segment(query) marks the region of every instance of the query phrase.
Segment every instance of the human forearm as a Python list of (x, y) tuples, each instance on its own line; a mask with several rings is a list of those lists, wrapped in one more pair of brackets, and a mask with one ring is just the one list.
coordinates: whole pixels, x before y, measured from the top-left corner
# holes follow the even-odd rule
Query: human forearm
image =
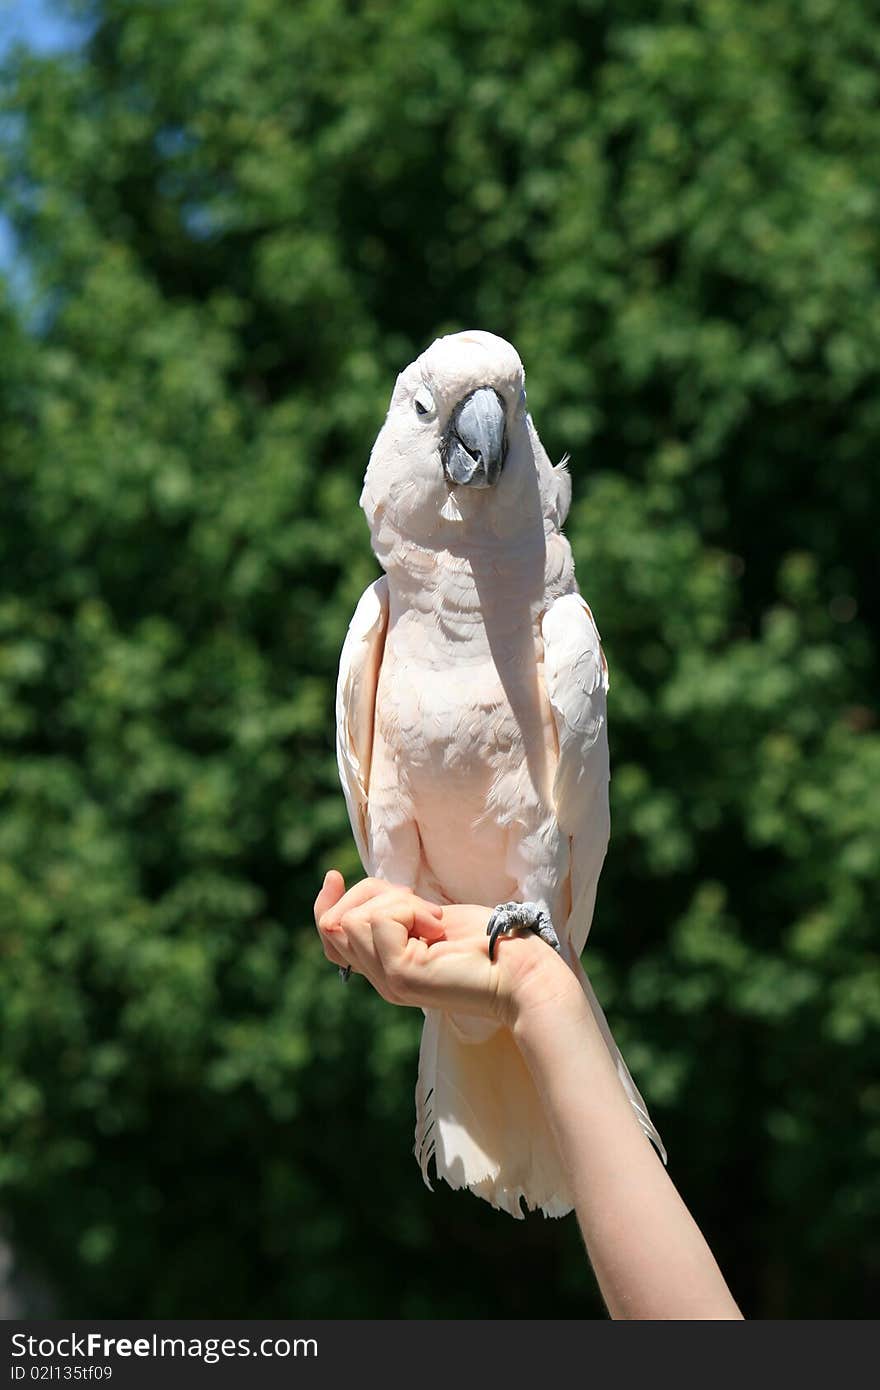
[(539, 1090), (572, 1186), (578, 1220), (599, 1285), (611, 1315), (617, 1319), (735, 1319), (741, 1316), (708, 1246), (636, 1120), (587, 1001), (574, 977), (563, 987), (555, 976), (544, 1000), (530, 977), (528, 1000), (517, 1001), (512, 1025), (514, 1037)]
[(488, 958), (486, 927), (490, 909), (476, 905), (438, 907), (423, 902), (407, 890), (367, 879), (347, 891), (339, 873), (330, 872), (315, 903), (316, 922), (329, 960), (360, 972), (388, 1001), (458, 1014), (473, 1013), (509, 1027), (534, 1078), (569, 1174), (579, 1222), (601, 1289), (613, 1317), (639, 1319), (725, 1319), (740, 1316), (707, 1245), (637, 1123), (576, 974), (534, 934), (501, 941), (494, 962)]

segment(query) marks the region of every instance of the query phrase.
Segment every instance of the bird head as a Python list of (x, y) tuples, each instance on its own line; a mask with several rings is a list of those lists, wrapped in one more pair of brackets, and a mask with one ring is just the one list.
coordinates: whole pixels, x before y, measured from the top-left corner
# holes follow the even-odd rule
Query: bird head
[(453, 535), (465, 541), (469, 533), (507, 535), (523, 524), (524, 510), (540, 508), (541, 484), (554, 475), (527, 414), (523, 366), (515, 349), (503, 339), (485, 331), (471, 330), (439, 338), (397, 378), (386, 419), (373, 447), (361, 499), (381, 559), (381, 533), (389, 531), (423, 545), (444, 544)]

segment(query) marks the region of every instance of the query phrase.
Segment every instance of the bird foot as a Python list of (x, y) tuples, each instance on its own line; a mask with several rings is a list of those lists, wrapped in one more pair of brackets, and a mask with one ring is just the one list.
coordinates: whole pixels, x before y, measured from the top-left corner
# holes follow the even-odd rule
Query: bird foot
[(351, 966), (343, 966), (339, 968), (339, 977), (342, 983), (347, 983), (351, 975)]
[(487, 926), (487, 934), (489, 938), (489, 959), (493, 960), (496, 942), (499, 936), (518, 929), (531, 930), (557, 952), (561, 951), (560, 943), (548, 913), (539, 904), (532, 902), (508, 902), (495, 907)]

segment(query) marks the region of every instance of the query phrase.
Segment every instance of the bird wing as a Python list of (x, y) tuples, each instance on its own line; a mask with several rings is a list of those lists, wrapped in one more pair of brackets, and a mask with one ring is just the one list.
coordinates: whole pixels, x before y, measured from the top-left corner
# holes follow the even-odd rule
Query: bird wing
[(351, 621), (341, 653), (336, 694), (336, 743), (338, 768), (353, 834), (365, 872), (372, 872), (372, 858), (368, 830), (367, 812), (377, 687), (384, 649), (388, 618), (388, 582), (383, 575), (363, 592)]
[(607, 668), (591, 611), (579, 593), (571, 593), (556, 599), (543, 615), (544, 679), (554, 718), (558, 747), (558, 758), (552, 793), (557, 820), (570, 845), (571, 910), (568, 927), (569, 938), (577, 956), (582, 952), (590, 926), (598, 882), (610, 834), (608, 794), (609, 764), (606, 716)]
[(559, 597), (547, 610), (542, 621), (545, 683), (553, 713), (558, 745), (558, 760), (553, 787), (554, 804), (559, 828), (569, 836), (572, 905), (565, 934), (575, 954), (572, 962), (642, 1130), (655, 1145), (665, 1164), (666, 1150), (643, 1099), (615, 1043), (603, 1011), (579, 960), (590, 928), (598, 882), (610, 834), (609, 798), (609, 762), (606, 715), (607, 667), (591, 611), (579, 593)]

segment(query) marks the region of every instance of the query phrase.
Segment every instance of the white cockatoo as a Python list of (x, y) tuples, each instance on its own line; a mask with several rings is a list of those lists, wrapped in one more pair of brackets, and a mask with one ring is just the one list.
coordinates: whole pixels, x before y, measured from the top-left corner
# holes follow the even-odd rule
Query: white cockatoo
[[(530, 927), (564, 955), (581, 980), (640, 1124), (662, 1152), (662, 1145), (580, 965), (609, 836), (606, 706), (607, 669), (593, 617), (576, 584), (570, 545), (561, 533), (572, 491), (565, 463), (552, 467), (526, 408), (523, 365), (511, 344), (486, 331), (467, 331), (440, 338), (400, 374), (368, 464), (361, 500), (383, 575), (365, 591), (354, 614), (341, 655), (336, 708), (338, 763), (352, 828), (366, 874), (405, 884), (431, 902), (496, 902), (489, 928), (491, 954), (498, 932)], [(518, 1218), (524, 1205), (555, 1217), (571, 1210), (570, 1188), (531, 1078), (508, 1031), (428, 1010), (420, 1049), (415, 1152), (426, 1181), (432, 1156), (437, 1174), (456, 1188), (465, 1187)]]

